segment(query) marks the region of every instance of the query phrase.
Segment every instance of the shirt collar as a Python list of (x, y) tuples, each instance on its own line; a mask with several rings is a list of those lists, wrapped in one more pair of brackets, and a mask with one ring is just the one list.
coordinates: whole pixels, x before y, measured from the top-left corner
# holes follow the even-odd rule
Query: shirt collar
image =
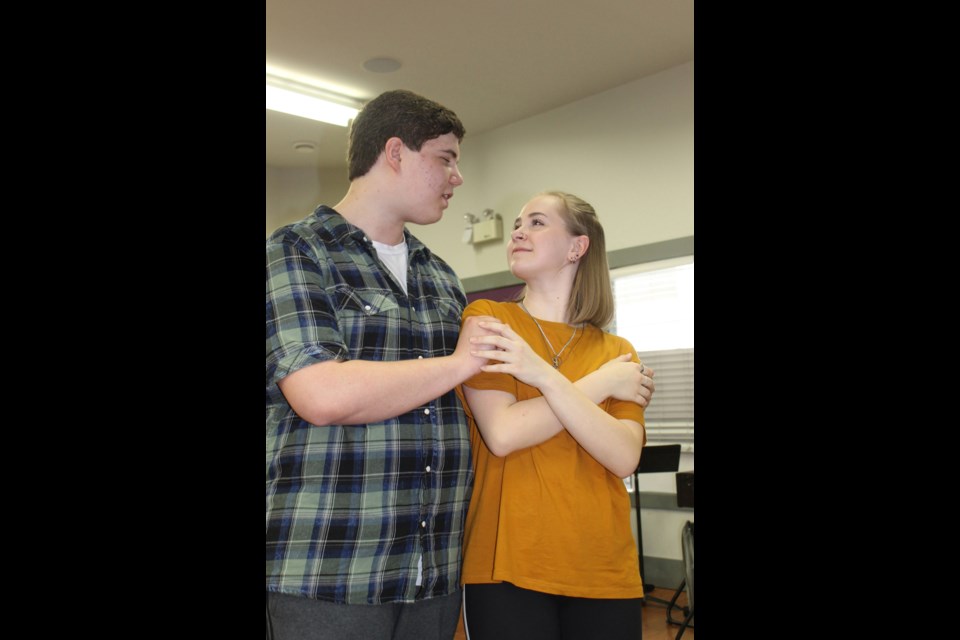
[[(318, 219), (331, 230), (335, 237), (342, 243), (346, 237), (351, 237), (358, 243), (372, 248), (372, 242), (360, 228), (350, 223), (335, 210), (325, 205), (320, 205), (314, 212)], [(404, 226), (403, 232), (408, 248), (408, 253), (412, 260), (422, 256), (423, 260), (429, 259), (432, 255), (428, 247), (424, 244)]]

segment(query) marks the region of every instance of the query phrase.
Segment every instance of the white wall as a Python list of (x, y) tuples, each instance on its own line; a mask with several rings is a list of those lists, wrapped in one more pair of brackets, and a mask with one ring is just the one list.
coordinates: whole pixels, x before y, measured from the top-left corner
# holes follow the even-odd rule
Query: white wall
[[(641, 520), (643, 539), (643, 548), (645, 556), (682, 560), (681, 533), (687, 520), (695, 521), (694, 512), (646, 508), (641, 499)], [(676, 477), (673, 472), (637, 474), (637, 485), (640, 492), (676, 493)], [(678, 471), (694, 471), (694, 453), (681, 453)], [(634, 524), (634, 536), (638, 532)], [(635, 510), (632, 514), (635, 523)]]
[(505, 241), (466, 246), (461, 243), (465, 212), (479, 214), (488, 207), (503, 215), (505, 235), (525, 202), (539, 190), (555, 188), (575, 193), (594, 205), (604, 226), (608, 251), (694, 235), (694, 174), (693, 63), (689, 63), (480, 135), (471, 136), (466, 122), (467, 134), (461, 147), (465, 183), (456, 190), (442, 221), (430, 226), (409, 225), (412, 232), (452, 265), (462, 279), (506, 270)]
[(266, 235), (269, 236), (276, 228), (303, 219), (320, 204), (335, 205), (348, 190), (347, 169), (345, 164), (342, 170), (295, 169), (266, 166)]

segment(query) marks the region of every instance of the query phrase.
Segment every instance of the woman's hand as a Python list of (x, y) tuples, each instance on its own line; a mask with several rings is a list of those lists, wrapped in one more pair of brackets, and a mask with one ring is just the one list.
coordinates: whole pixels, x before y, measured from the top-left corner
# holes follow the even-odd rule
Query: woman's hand
[(641, 363), (633, 362), (631, 354), (627, 353), (619, 356), (601, 366), (595, 374), (602, 377), (604, 388), (608, 390), (607, 397), (613, 397), (619, 400), (635, 402), (643, 407), (647, 407), (654, 391), (653, 370)]
[[(514, 376), (517, 380), (539, 389), (552, 375), (561, 375), (545, 360), (538, 354), (508, 325), (503, 323), (483, 321), (479, 323), (480, 328), (485, 329), (493, 335), (470, 337), (470, 344), (476, 347), (478, 351), (470, 351), (473, 355), (497, 361), (481, 367), (481, 371), (493, 373), (505, 373)], [(483, 346), (490, 345), (492, 349)]]

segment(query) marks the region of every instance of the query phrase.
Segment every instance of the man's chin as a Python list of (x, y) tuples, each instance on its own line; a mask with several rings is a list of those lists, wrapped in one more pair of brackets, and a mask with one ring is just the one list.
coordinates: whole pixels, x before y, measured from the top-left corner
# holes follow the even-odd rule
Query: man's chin
[(434, 224), (440, 221), (443, 216), (443, 212), (439, 211), (434, 215), (425, 215), (419, 218), (414, 222), (415, 224), (424, 225), (424, 226)]

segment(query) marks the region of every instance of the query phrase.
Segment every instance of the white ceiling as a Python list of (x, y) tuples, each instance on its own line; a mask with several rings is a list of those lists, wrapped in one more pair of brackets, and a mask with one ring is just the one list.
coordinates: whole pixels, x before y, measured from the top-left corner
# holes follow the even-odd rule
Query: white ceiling
[[(388, 89), (402, 88), (417, 92), (454, 110), (464, 123), (468, 137), (529, 117), (694, 59), (694, 0), (266, 0), (266, 64), (272, 71), (365, 101)], [(273, 167), (345, 167), (347, 129), (266, 110), (266, 164)], [(398, 71), (383, 74), (365, 70), (363, 62), (373, 57), (393, 57), (403, 64)], [(292, 148), (298, 140), (318, 143), (317, 151), (305, 154)]]

